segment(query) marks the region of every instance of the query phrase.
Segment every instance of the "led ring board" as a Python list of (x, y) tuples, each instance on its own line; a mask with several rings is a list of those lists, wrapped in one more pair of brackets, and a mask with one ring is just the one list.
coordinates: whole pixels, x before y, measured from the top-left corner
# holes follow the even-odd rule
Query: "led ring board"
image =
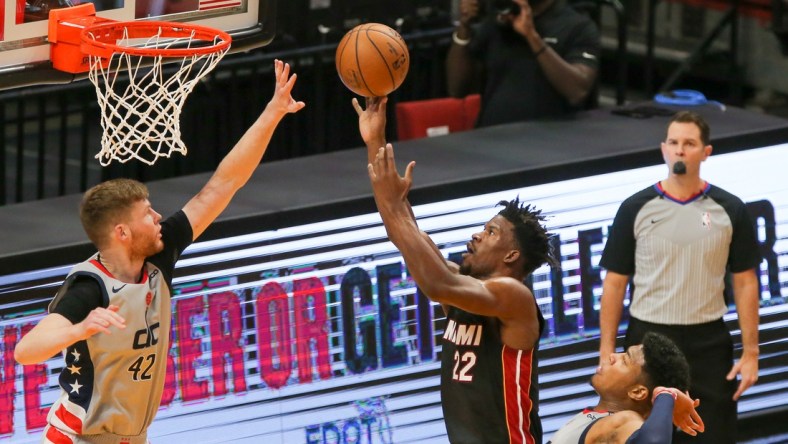
[[(441, 309), (418, 292), (397, 249), (388, 241), (379, 216), (375, 213), (195, 243), (186, 251), (176, 271), (172, 332), (150, 332), (173, 335), (165, 392), (160, 411), (148, 434), (153, 442), (228, 442), (341, 443), (446, 442), (440, 403), (439, 372), (444, 319)], [(414, 206), (420, 227), (430, 233), (448, 259), (464, 252), (467, 239), (498, 211), (493, 204), (517, 195), (546, 212), (563, 270), (536, 269), (531, 284), (548, 324), (539, 350), (541, 414), (546, 438), (576, 412), (596, 400), (588, 382), (597, 364), (599, 298), (604, 271), (597, 266), (611, 222), (622, 199), (664, 177), (664, 164)], [(739, 402), (740, 414), (753, 415), (782, 405), (788, 393), (788, 303), (788, 187), (782, 167), (788, 162), (788, 144), (713, 156), (704, 166), (704, 177), (744, 199), (756, 221), (764, 260), (759, 267), (761, 316), (761, 379)], [(48, 406), (56, 399), (62, 356), (39, 365), (23, 366), (13, 363), (13, 344), (44, 315), (44, 309), (72, 264), (0, 276), (0, 442), (38, 442)], [(749, 180), (741, 171), (758, 171), (759, 181)], [(734, 309), (724, 319), (735, 326)]]

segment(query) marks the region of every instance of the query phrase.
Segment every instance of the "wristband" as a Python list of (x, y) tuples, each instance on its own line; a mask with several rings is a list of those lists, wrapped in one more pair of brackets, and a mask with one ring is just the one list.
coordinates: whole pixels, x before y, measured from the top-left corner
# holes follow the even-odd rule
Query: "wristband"
[(456, 44), (460, 46), (466, 46), (471, 43), (471, 39), (463, 39), (458, 36), (458, 32), (456, 31), (452, 33), (452, 41)]
[(547, 43), (546, 45), (545, 43), (539, 50), (534, 53), (534, 57), (536, 58), (546, 51), (548, 47)]
[(655, 389), (652, 398), (652, 404), (656, 400), (657, 396), (664, 393), (670, 394), (673, 397), (674, 401), (677, 400), (678, 394), (673, 390), (669, 388), (661, 387)]

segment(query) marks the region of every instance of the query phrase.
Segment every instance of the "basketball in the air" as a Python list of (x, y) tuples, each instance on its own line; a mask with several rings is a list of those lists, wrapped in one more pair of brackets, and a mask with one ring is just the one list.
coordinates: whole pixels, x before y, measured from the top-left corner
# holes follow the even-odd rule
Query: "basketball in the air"
[(397, 89), (405, 79), (409, 68), (409, 53), (406, 43), (399, 33), (386, 25), (375, 23), (368, 23), (359, 25), (347, 32), (340, 42), (336, 50), (335, 61), (338, 74), (345, 86), (358, 95), (366, 97), (385, 96)]

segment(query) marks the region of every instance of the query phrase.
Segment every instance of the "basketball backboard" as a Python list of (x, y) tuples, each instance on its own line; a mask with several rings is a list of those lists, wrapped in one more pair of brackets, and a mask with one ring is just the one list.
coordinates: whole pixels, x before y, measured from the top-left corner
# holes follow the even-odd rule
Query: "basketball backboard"
[[(275, 36), (276, 0), (93, 0), (97, 16), (119, 21), (156, 20), (197, 24), (227, 31), (233, 38), (231, 52), (246, 50), (268, 44)], [(3, 6), (0, 18), (0, 90), (36, 84), (67, 83), (86, 75), (65, 73), (52, 68), (50, 61), (50, 46), (47, 39), (49, 10), (73, 6), (88, 2), (84, 0), (0, 0)]]

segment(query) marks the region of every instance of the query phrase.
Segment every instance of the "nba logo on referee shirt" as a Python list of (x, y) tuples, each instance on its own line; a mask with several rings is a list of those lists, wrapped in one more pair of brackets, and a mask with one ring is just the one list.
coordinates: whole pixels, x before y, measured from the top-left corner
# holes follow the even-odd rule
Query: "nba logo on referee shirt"
[(711, 221), (710, 214), (707, 212), (703, 212), (701, 217), (702, 227), (708, 230), (711, 228)]

